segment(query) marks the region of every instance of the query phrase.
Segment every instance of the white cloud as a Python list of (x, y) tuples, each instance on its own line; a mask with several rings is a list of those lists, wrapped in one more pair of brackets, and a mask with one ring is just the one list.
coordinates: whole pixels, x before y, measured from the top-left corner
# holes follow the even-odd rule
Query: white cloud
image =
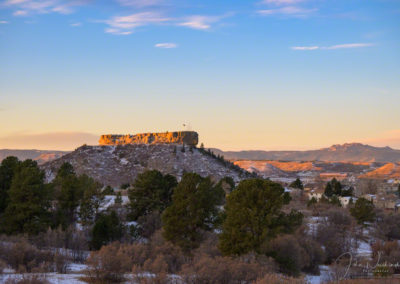
[(345, 44), (335, 45), (323, 48), (326, 49), (341, 49), (352, 48), (369, 47), (374, 45), (370, 43), (353, 43), (349, 44)]
[(319, 10), (315, 8), (310, 9), (302, 8), (294, 6), (287, 6), (285, 7), (273, 9), (268, 9), (258, 10), (257, 12), (262, 15), (266, 16), (275, 15), (288, 15), (292, 16), (303, 17), (307, 16), (312, 13), (313, 13)]
[(326, 50), (345, 49), (356, 48), (369, 47), (375, 45), (371, 43), (352, 43), (350, 44), (344, 44), (328, 46), (324, 47), (325, 46), (297, 46), (291, 47), (291, 49), (296, 50), (313, 50), (322, 49)]
[(28, 12), (24, 10), (18, 10), (14, 12), (13, 15), (16, 16), (24, 16), (28, 14)]
[(153, 12), (140, 12), (142, 13), (137, 13), (126, 16), (121, 16), (113, 17), (112, 19), (105, 21), (109, 26), (109, 28), (106, 28), (105, 32), (120, 35), (127, 35), (132, 33), (135, 28), (148, 25), (161, 24), (170, 21), (171, 19), (163, 16), (159, 13)]
[(178, 45), (175, 43), (159, 43), (154, 45), (156, 46), (154, 47), (168, 49), (174, 48), (177, 48)]
[(198, 15), (195, 15), (187, 17), (183, 20), (184, 21), (177, 24), (180, 26), (182, 26), (194, 29), (202, 30), (206, 30), (211, 28), (211, 24), (215, 23), (219, 21), (223, 18), (227, 16), (228, 15), (220, 16), (208, 16)]
[(8, 24), (10, 22), (2, 20), (1, 19), (0, 24)]
[(283, 5), (290, 5), (306, 1), (304, 0), (264, 0), (260, 3), (262, 4), (266, 4)]
[(161, 0), (117, 0), (118, 3), (123, 6), (143, 7), (153, 6), (161, 4), (165, 1)]
[(39, 14), (55, 12), (63, 14), (68, 14), (73, 12), (72, 8), (78, 6), (85, 5), (90, 0), (42, 0), (44, 1), (36, 0), (7, 0), (2, 4), (9, 7), (13, 7), (17, 9), (12, 15), (19, 16), (24, 16), (30, 14), (39, 13)]
[(314, 50), (319, 49), (319, 46), (296, 46), (291, 48), (294, 50)]
[(82, 25), (80, 22), (75, 22), (77, 23), (71, 23), (70, 26), (74, 27), (78, 27)]
[(106, 28), (105, 31), (107, 33), (113, 34), (116, 35), (128, 35), (132, 34), (132, 31), (123, 31), (119, 29), (110, 28)]

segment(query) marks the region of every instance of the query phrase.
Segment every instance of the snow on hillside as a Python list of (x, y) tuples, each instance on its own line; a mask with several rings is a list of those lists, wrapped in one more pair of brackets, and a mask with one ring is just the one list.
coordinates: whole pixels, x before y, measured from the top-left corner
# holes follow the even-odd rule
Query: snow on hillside
[(182, 152), (182, 145), (164, 144), (154, 145), (139, 144), (135, 145), (103, 146), (83, 146), (72, 152), (58, 159), (45, 164), (41, 167), (45, 170), (47, 182), (54, 178), (54, 174), (61, 165), (65, 162), (71, 163), (78, 174), (87, 174), (105, 185), (109, 185), (117, 187), (124, 183), (132, 183), (138, 174), (147, 169), (156, 169), (165, 174), (171, 174), (179, 178), (186, 172), (195, 172), (203, 176), (211, 176), (216, 179), (220, 179), (227, 176), (232, 177), (235, 181), (239, 181), (244, 175), (242, 171), (226, 166), (224, 163), (208, 154), (202, 153), (199, 149), (186, 147)]

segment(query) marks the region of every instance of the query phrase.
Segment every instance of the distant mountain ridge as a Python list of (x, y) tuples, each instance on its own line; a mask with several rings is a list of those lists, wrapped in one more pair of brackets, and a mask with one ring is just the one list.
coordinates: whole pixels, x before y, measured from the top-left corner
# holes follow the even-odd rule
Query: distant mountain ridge
[(40, 164), (59, 158), (64, 155), (70, 152), (66, 151), (46, 150), (39, 150), (33, 149), (29, 150), (29, 149), (25, 150), (11, 149), (0, 149), (0, 162), (4, 159), (9, 156), (14, 156), (21, 160), (23, 160), (30, 159), (35, 160)]
[(244, 151), (224, 151), (217, 149), (211, 149), (215, 154), (222, 155), (227, 159), (232, 160), (272, 160), (295, 161), (319, 161), (342, 162), (400, 162), (400, 150), (393, 149), (389, 147), (376, 147), (359, 143), (346, 143), (341, 145), (339, 144), (331, 145), (333, 146), (316, 150), (300, 151), (260, 151), (256, 150)]
[[(329, 147), (316, 150), (300, 151), (264, 151), (260, 150), (238, 151), (224, 151), (214, 148), (210, 148), (216, 155), (223, 155), (226, 159), (233, 160), (263, 160), (302, 161), (345, 162), (389, 162), (393, 163), (400, 162), (400, 150), (393, 149), (389, 147), (376, 147), (359, 143), (345, 143), (344, 145), (336, 144)], [(22, 160), (29, 159), (37, 160), (40, 164), (59, 158), (71, 152), (67, 151), (37, 150), (22, 150), (0, 149), (0, 161), (8, 156), (15, 156)]]

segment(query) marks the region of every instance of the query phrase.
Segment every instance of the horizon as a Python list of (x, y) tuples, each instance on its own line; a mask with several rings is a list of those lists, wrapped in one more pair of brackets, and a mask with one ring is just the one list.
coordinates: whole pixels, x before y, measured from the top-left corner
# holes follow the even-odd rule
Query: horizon
[[(240, 152), (263, 151), (267, 152), (272, 151), (283, 151), (281, 152), (292, 151), (298, 152), (305, 151), (320, 150), (327, 149), (334, 146), (341, 146), (359, 144), (363, 146), (369, 146), (377, 148), (389, 148), (393, 150), (400, 151), (400, 149), (395, 148), (388, 146), (377, 146), (369, 144), (358, 142), (347, 142), (340, 144), (334, 144), (327, 146), (319, 148), (301, 149), (244, 149), (232, 150), (219, 148), (211, 146), (207, 147), (205, 146), (206, 149), (217, 149), (226, 152)], [(99, 144), (92, 144), (84, 143), (70, 149), (61, 149), (41, 148), (43, 149), (35, 148), (0, 148), (0, 150), (19, 151), (45, 151), (54, 152), (58, 151), (63, 152), (72, 152), (78, 148), (84, 145), (93, 146), (99, 146)], [(198, 147), (203, 142), (199, 142), (197, 146)], [(101, 146), (107, 146), (106, 144)]]
[(319, 149), (352, 141), (379, 147), (400, 148), (400, 79), (400, 2), (393, 0), (340, 0), (336, 1), (300, 0), (213, 1), (157, 0), (73, 1), (59, 0), (0, 0), (0, 121), (0, 148), (72, 150), (81, 144), (96, 144), (101, 133), (138, 133), (177, 129), (184, 123), (190, 123), (206, 146), (231, 151), (245, 150), (284, 151)]

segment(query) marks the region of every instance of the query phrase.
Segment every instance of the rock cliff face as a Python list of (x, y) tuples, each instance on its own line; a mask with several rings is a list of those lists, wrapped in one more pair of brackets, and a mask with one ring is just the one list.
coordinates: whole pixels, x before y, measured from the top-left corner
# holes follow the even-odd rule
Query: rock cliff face
[(182, 144), (194, 146), (198, 145), (198, 133), (193, 131), (181, 131), (177, 132), (151, 133), (147, 133), (132, 135), (102, 135), (99, 141), (99, 145), (115, 145), (138, 144)]

